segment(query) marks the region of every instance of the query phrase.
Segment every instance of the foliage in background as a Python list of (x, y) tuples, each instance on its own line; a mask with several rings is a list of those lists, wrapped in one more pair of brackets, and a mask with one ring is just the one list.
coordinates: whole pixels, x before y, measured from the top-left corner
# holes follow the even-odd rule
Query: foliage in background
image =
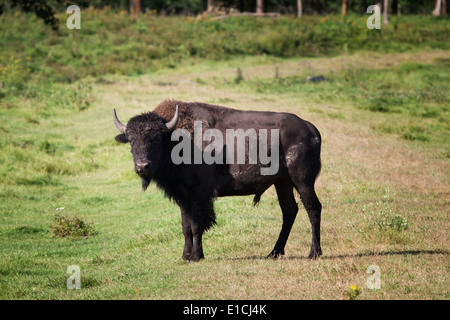
[[(181, 63), (191, 63), (202, 59), (221, 60), (243, 55), (267, 55), (279, 57), (323, 56), (367, 50), (379, 52), (401, 52), (418, 49), (449, 49), (450, 23), (447, 19), (431, 17), (399, 17), (391, 20), (391, 24), (381, 30), (369, 30), (366, 26), (366, 16), (347, 16), (305, 17), (301, 19), (282, 17), (280, 19), (232, 18), (217, 21), (207, 18), (203, 19), (163, 17), (156, 17), (151, 13), (137, 17), (131, 17), (125, 13), (116, 13), (107, 9), (101, 11), (90, 8), (82, 11), (82, 30), (72, 30), (62, 27), (58, 33), (53, 32), (44, 26), (32, 16), (18, 13), (13, 15), (5, 14), (0, 21), (0, 66), (5, 67), (11, 58), (26, 61), (30, 79), (49, 80), (59, 82), (73, 82), (88, 76), (98, 77), (107, 74), (119, 74), (130, 75), (146, 73), (168, 67), (175, 67)], [(66, 14), (59, 14), (60, 20), (65, 22)]]
[[(54, 11), (62, 11), (71, 4), (75, 4), (81, 7), (93, 6), (93, 8), (102, 9), (106, 7), (110, 7), (117, 10), (128, 10), (130, 5), (130, 0), (80, 0), (76, 1), (60, 0), (6, 0), (6, 7), (19, 6), (23, 11), (36, 13), (40, 18), (47, 19), (54, 19)], [(157, 14), (171, 14), (196, 15), (206, 10), (207, 0), (186, 0), (182, 1), (174, 0), (141, 0), (141, 7), (143, 12), (156, 10)], [(411, 0), (390, 0), (390, 7), (391, 14), (397, 14), (399, 9), (402, 14), (431, 14), (435, 4), (435, 0), (425, 0), (421, 1)], [(332, 0), (302, 0), (303, 4), (303, 11), (305, 15), (326, 14), (336, 14), (340, 13), (342, 1)], [(295, 14), (297, 9), (297, 0), (263, 0), (264, 11), (269, 12), (278, 12), (284, 14)], [(228, 9), (232, 9), (244, 12), (255, 12), (256, 8), (256, 0), (216, 0), (214, 5)], [(367, 7), (381, 1), (367, 0), (347, 0), (348, 13), (365, 13)], [(4, 10), (8, 8), (0, 7)]]
[(89, 2), (88, 0), (79, 0), (75, 3), (74, 1), (60, 0), (7, 0), (0, 5), (0, 15), (6, 10), (10, 10), (19, 9), (26, 13), (33, 13), (39, 18), (43, 20), (45, 24), (49, 25), (54, 31), (58, 30), (59, 23), (59, 19), (55, 15), (56, 11), (60, 11), (66, 8), (72, 4), (76, 4), (79, 6), (85, 7)]
[(10, 6), (12, 8), (16, 8), (16, 7), (20, 8), (23, 12), (36, 14), (36, 16), (44, 20), (45, 24), (50, 25), (55, 32), (58, 28), (58, 20), (55, 16), (55, 10), (45, 1), (21, 0), (9, 0)]

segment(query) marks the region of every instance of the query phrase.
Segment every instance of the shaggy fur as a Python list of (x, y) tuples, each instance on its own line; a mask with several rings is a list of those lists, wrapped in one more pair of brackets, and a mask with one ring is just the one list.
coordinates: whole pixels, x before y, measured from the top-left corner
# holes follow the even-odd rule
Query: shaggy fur
[(203, 132), (209, 128), (213, 127), (213, 123), (210, 123), (211, 119), (206, 119), (201, 117), (201, 115), (193, 113), (193, 108), (200, 105), (204, 106), (204, 103), (190, 102), (192, 103), (173, 100), (166, 100), (161, 103), (152, 111), (162, 117), (167, 121), (170, 121), (174, 115), (176, 110), (176, 106), (179, 105), (179, 119), (175, 129), (185, 129), (189, 131), (191, 137), (193, 137), (194, 131), (194, 121), (202, 121), (202, 126)]

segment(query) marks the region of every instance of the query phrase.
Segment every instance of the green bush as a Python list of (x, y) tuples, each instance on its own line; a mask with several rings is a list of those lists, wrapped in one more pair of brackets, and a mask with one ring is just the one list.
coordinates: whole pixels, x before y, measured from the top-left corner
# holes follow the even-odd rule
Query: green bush
[(381, 202), (377, 202), (376, 205), (379, 209), (380, 212), (372, 211), (371, 216), (371, 223), (375, 228), (376, 230), (384, 232), (400, 232), (404, 231), (408, 229), (408, 222), (406, 218), (394, 213), (393, 209), (389, 205), (384, 205), (383, 206)]
[(71, 215), (59, 213), (54, 215), (53, 222), (50, 226), (51, 234), (56, 237), (63, 237), (72, 239), (76, 239), (82, 237), (87, 237), (95, 234), (92, 224), (86, 222), (82, 219), (76, 215)]

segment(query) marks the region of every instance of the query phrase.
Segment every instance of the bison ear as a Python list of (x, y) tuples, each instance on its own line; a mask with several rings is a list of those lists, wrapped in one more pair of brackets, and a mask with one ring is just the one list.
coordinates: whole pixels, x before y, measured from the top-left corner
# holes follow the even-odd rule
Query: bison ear
[(115, 139), (117, 142), (122, 143), (126, 143), (129, 141), (126, 138), (125, 134), (120, 134), (116, 136)]

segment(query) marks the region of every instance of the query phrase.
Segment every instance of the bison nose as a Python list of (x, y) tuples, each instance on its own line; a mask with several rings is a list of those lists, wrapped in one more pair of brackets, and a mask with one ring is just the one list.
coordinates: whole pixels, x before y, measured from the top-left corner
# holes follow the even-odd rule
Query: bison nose
[(137, 173), (142, 173), (148, 171), (148, 170), (150, 166), (150, 162), (142, 161), (140, 161), (135, 163), (135, 169)]

